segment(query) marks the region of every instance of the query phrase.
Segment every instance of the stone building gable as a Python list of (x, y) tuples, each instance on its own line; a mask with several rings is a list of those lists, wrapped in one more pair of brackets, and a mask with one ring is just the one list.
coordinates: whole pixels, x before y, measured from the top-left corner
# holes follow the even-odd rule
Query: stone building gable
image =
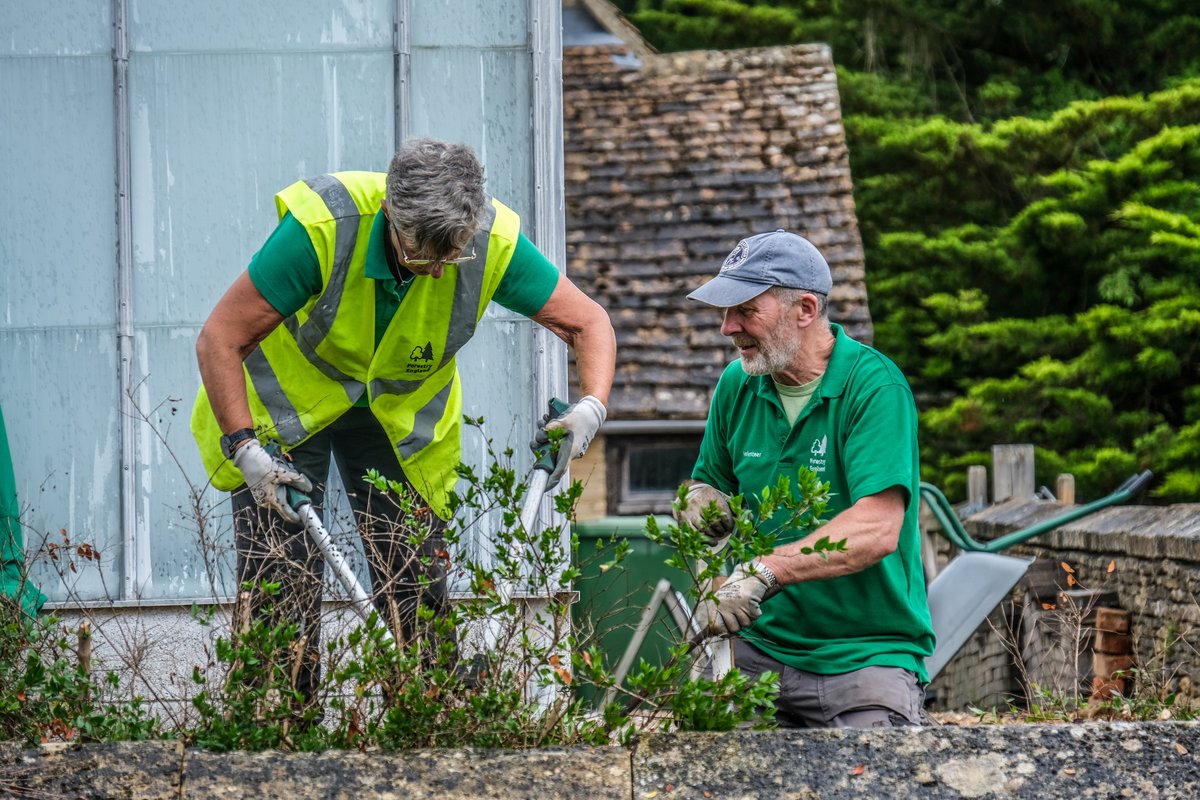
[(719, 331), (720, 312), (684, 297), (714, 273), (739, 238), (782, 227), (808, 236), (822, 251), (832, 267), (835, 285), (829, 313), (857, 339), (870, 342), (872, 334), (864, 276), (863, 253), (856, 218), (836, 79), (829, 48), (821, 45), (655, 55), (642, 44), (593, 44), (563, 49), (568, 275), (609, 311), (617, 333), (619, 356), (610, 419), (703, 419), (720, 370), (736, 355)]

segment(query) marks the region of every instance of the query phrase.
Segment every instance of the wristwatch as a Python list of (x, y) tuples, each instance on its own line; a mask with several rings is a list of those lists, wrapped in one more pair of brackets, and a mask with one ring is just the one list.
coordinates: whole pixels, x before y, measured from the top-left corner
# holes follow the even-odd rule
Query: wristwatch
[(220, 441), (221, 450), (225, 457), (231, 459), (236, 448), (241, 442), (251, 439), (256, 439), (255, 429), (247, 427), (235, 431), (221, 436)]
[(778, 581), (774, 573), (763, 561), (757, 559), (752, 562), (755, 571), (761, 574), (766, 580), (768, 589), (773, 589), (779, 586)]

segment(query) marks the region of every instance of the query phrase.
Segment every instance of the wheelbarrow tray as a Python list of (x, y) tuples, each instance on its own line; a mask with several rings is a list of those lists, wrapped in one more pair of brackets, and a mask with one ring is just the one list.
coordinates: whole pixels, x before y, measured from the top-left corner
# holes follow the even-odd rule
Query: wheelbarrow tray
[(983, 552), (964, 552), (952, 560), (927, 586), (928, 601), (936, 640), (935, 653), (924, 662), (931, 681), (936, 676), (1022, 578), (1035, 559), (1009, 556)]

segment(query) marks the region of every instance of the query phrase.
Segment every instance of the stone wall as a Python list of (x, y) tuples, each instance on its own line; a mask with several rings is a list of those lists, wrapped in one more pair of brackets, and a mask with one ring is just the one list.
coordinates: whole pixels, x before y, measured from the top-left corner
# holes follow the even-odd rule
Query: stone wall
[(570, 467), (571, 480), (580, 480), (584, 485), (585, 489), (576, 508), (576, 519), (581, 522), (600, 519), (608, 515), (606, 444), (606, 438), (602, 428), (584, 455), (572, 463)]
[[(1115, 667), (1131, 680), (1125, 691), (1162, 697), (1174, 692), (1182, 701), (1193, 702), (1194, 682), (1200, 671), (1200, 503), (1168, 506), (1121, 506), (1108, 508), (1012, 548), (1006, 554), (1032, 556), (1038, 560), (1006, 604), (996, 611), (934, 681), (935, 709), (964, 709), (968, 704), (988, 708), (1013, 700), (1023, 702), (1033, 682), (1060, 691), (1090, 692), (1094, 663)], [(963, 520), (974, 537), (982, 542), (1025, 528), (1067, 510), (1054, 502), (1009, 500)], [(1101, 607), (1127, 611), (1133, 652), (1129, 669), (1122, 669), (1126, 662), (1096, 656), (1094, 612)], [(1080, 639), (1082, 652), (1076, 666), (1071, 656), (1072, 639)], [(951, 548), (941, 543), (939, 562), (953, 556)]]
[(457, 749), (358, 753), (218, 753), (186, 749), (177, 741), (74, 746), (52, 745), (30, 750), (0, 743), (0, 796), (96, 798), (294, 798), (387, 798), (455, 800), (484, 797), (588, 800), (838, 798), (972, 798), (998, 796), (1022, 798), (1068, 797), (1081, 799), (1123, 797), (1194, 798), (1200, 795), (1200, 725), (1190, 723), (1065, 726), (1029, 725), (858, 730), (827, 730), (645, 735), (632, 749), (612, 747), (509, 751)]

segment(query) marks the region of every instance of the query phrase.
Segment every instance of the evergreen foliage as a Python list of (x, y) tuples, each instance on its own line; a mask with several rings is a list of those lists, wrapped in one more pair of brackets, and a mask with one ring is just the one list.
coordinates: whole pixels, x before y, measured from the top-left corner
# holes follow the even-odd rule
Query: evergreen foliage
[(1142, 467), (1163, 476), (1153, 493), (1165, 501), (1194, 500), (1200, 492), (1200, 380), (1196, 349), (1200, 304), (1200, 12), (1179, 0), (1014, 2), (849, 0), (628, 0), (618, 3), (655, 46), (668, 50), (822, 41), (831, 44), (838, 72), (878, 346), (897, 361), (912, 381), (922, 409), (923, 476), (961, 497), (966, 464), (988, 462), (991, 443), (1029, 441), (1038, 448), (1038, 481), (1049, 485), (1059, 471), (1073, 472), (1083, 498), (1096, 498)]

